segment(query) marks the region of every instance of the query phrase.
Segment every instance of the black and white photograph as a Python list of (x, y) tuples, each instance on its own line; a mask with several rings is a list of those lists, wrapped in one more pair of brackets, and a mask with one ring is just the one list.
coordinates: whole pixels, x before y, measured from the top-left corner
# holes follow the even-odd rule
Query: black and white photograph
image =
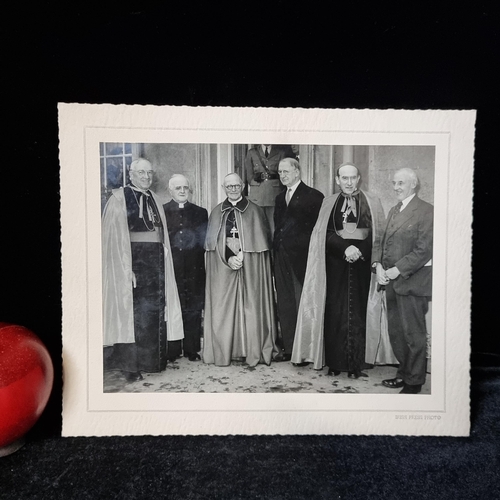
[[(432, 394), (432, 277), (435, 146), (363, 145), (132, 143), (99, 142), (101, 190), (103, 273), (103, 392), (271, 393)], [(434, 365), (443, 365), (443, 359), (434, 358)]]
[(63, 335), (66, 372), (63, 413), (63, 435), (226, 433), (363, 433), (461, 435), (468, 432), (469, 331), (467, 327), (470, 231), (456, 227), (455, 218), (470, 219), (471, 196), (464, 180), (472, 175), (474, 113), (437, 111), (324, 110), (146, 107), (72, 104), (60, 104), (63, 268)]

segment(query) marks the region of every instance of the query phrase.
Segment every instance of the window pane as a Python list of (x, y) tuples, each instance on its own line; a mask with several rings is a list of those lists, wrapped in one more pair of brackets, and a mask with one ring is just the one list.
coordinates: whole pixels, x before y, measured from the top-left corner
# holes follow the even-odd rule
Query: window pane
[(104, 156), (104, 145), (103, 143), (99, 143), (99, 152), (100, 156)]
[(106, 161), (107, 187), (109, 189), (117, 188), (123, 185), (123, 158), (107, 158)]
[(106, 155), (119, 155), (123, 154), (123, 143), (106, 143)]
[(125, 180), (124, 184), (126, 184), (130, 183), (129, 170), (131, 164), (133, 159), (132, 160), (132, 156), (128, 156), (126, 157), (125, 158), (126, 169), (125, 174)]
[(125, 154), (131, 154), (132, 152), (132, 147), (131, 143), (125, 143)]

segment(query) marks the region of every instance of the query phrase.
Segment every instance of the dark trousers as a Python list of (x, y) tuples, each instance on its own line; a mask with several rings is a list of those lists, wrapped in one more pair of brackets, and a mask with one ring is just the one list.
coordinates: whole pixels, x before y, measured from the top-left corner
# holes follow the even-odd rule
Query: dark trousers
[(186, 357), (192, 354), (198, 353), (201, 349), (201, 334), (202, 330), (201, 325), (201, 310), (183, 310), (182, 314), (184, 333), (184, 339), (182, 340), (168, 342), (168, 358), (181, 357), (182, 350)]
[(284, 350), (287, 355), (292, 353), (298, 311), (302, 289), (302, 285), (296, 277), (285, 251), (281, 249), (275, 252), (275, 260), (274, 267), (278, 314)]
[(425, 317), (428, 310), (428, 297), (397, 294), (394, 290), (392, 281), (386, 287), (386, 292), (388, 323), (389, 336), (394, 353), (400, 364), (396, 377), (403, 379), (406, 384), (411, 385), (424, 384), (426, 375), (426, 349), (427, 335)]

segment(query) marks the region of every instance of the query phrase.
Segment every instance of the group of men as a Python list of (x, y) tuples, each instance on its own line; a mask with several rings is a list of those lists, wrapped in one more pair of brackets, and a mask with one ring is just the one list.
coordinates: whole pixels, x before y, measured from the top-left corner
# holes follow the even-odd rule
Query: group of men
[[(427, 337), (425, 318), (431, 293), (432, 225), (433, 207), (417, 197), (418, 181), (414, 170), (402, 169), (394, 174), (393, 187), (399, 202), (385, 218), (379, 199), (358, 188), (360, 173), (351, 162), (339, 166), (334, 179), (341, 192), (325, 198), (322, 193), (301, 181), (301, 167), (292, 149), (273, 145), (258, 145), (248, 151), (242, 180), (238, 173), (227, 174), (222, 183), (227, 198), (210, 212), (189, 202), (190, 184), (184, 175), (175, 174), (168, 183), (172, 201), (162, 206), (150, 188), (154, 169), (146, 159), (135, 160), (130, 167), (130, 185), (113, 191), (103, 213), (103, 273), (105, 368), (121, 369), (129, 381), (141, 379), (141, 372), (157, 372), (183, 354), (191, 361), (199, 361), (203, 334), (202, 361), (224, 367), (237, 359), (251, 366), (290, 361), (298, 367), (313, 363), (316, 370), (328, 366), (328, 374), (346, 373), (350, 378), (366, 377), (365, 368), (376, 363), (400, 363), (395, 377), (383, 381), (384, 386), (412, 394), (418, 393), (425, 382)], [(384, 340), (382, 315), (386, 307), (390, 347)]]

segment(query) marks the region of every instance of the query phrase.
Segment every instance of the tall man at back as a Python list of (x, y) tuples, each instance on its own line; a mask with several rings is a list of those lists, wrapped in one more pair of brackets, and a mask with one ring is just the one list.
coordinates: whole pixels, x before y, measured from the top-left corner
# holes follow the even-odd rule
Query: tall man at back
[[(205, 276), (204, 247), (208, 218), (207, 210), (190, 202), (189, 197), (191, 190), (188, 179), (184, 175), (176, 174), (171, 177), (168, 185), (172, 200), (163, 206), (167, 220), (169, 237), (171, 247), (177, 286), (181, 303), (184, 332), (184, 339), (182, 343), (183, 354), (192, 362), (201, 359), (199, 353), (201, 347), (200, 342), (202, 330), (202, 311), (204, 307), (205, 289)], [(180, 356), (181, 350), (180, 341), (169, 342), (169, 358)]]
[(263, 208), (271, 228), (271, 235), (274, 231), (274, 223), (273, 216), (276, 196), (284, 189), (279, 177), (278, 170), (279, 162), (286, 157), (293, 157), (294, 154), (290, 146), (286, 147), (282, 146), (267, 144), (259, 144), (248, 150), (245, 160), (244, 173), (244, 178), (247, 185), (248, 193), (248, 199), (259, 206)]
[(425, 317), (432, 292), (433, 214), (433, 206), (417, 197), (418, 177), (412, 169), (402, 168), (395, 173), (393, 179), (393, 187), (398, 203), (388, 214), (386, 229), (380, 245), (374, 248), (372, 260), (375, 267), (379, 285), (385, 287), (386, 293), (389, 336), (394, 353), (400, 363), (395, 378), (383, 380), (383, 385), (393, 389), (402, 388), (401, 393), (416, 394), (420, 392), (426, 378), (426, 347), (427, 335)]
[(306, 269), (309, 244), (312, 231), (317, 219), (324, 195), (317, 190), (308, 186), (301, 181), (301, 173), (299, 161), (291, 158), (286, 158), (280, 161), (278, 171), (282, 183), (287, 189), (276, 197), (276, 202), (274, 216), (275, 228), (273, 244), (274, 254), (274, 270), (278, 310), (283, 346), (283, 351), (276, 360), (290, 361), (291, 357), (295, 333), (297, 315)]

